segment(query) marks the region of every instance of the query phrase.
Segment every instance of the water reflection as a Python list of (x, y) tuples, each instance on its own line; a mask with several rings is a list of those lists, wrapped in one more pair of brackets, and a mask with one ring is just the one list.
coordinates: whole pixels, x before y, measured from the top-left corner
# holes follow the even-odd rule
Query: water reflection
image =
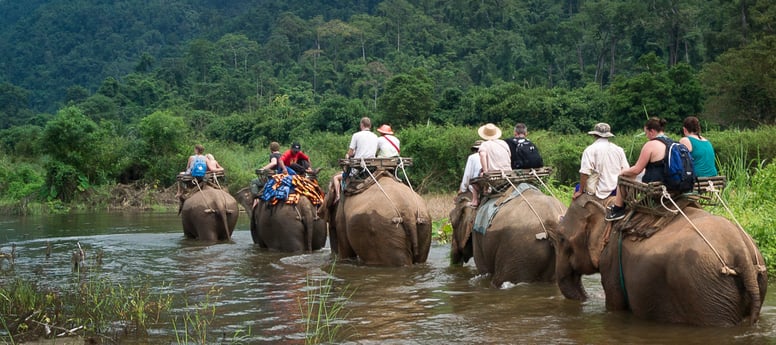
[[(11, 243), (16, 243), (18, 256), (12, 273), (5, 264), (0, 280), (15, 274), (28, 277), (53, 286), (67, 282), (72, 277), (70, 255), (79, 242), (87, 253), (87, 264), (94, 265), (94, 253), (99, 249), (105, 253), (100, 271), (119, 282), (141, 277), (173, 294), (186, 297), (186, 304), (175, 305), (174, 316), (179, 317), (210, 295), (213, 288), (221, 290), (216, 306), (218, 316), (209, 327), (215, 338), (251, 329), (247, 344), (296, 344), (304, 342), (304, 305), (310, 285), (309, 280), (331, 279), (337, 296), (352, 294), (348, 301), (341, 342), (352, 344), (441, 344), (504, 343), (602, 344), (607, 343), (643, 344), (666, 343), (713, 344), (769, 344), (776, 335), (776, 296), (772, 285), (765, 302), (759, 325), (719, 329), (657, 324), (633, 318), (629, 313), (606, 313), (600, 281), (596, 276), (584, 278), (591, 299), (584, 303), (565, 300), (553, 284), (519, 284), (508, 289), (492, 289), (486, 277), (478, 277), (472, 264), (462, 267), (448, 266), (448, 245), (433, 245), (427, 263), (409, 268), (381, 268), (338, 264), (332, 269), (328, 248), (312, 254), (291, 255), (261, 250), (252, 244), (246, 217), (241, 217), (231, 243), (209, 245), (184, 239), (179, 218), (173, 214), (87, 215), (13, 219), (0, 219), (0, 251), (9, 252)], [(174, 330), (166, 323), (152, 330), (150, 339), (127, 339), (121, 343), (170, 343)], [(51, 246), (51, 257), (45, 257), (48, 242)]]

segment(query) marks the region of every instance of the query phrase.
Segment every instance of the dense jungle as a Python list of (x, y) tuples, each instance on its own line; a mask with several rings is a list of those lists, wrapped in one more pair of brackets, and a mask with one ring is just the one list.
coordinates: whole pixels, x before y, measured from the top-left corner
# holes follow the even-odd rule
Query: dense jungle
[(511, 1), (366, 0), (362, 1), (190, 1), (168, 0), (86, 1), (0, 1), (0, 204), (5, 214), (20, 214), (137, 207), (149, 209), (170, 203), (176, 177), (196, 143), (202, 143), (227, 169), (228, 182), (238, 189), (252, 179), (254, 170), (267, 160), (269, 141), (278, 141), (284, 149), (299, 141), (326, 179), (334, 173), (361, 116), (370, 116), (375, 124), (390, 123), (401, 139), (404, 155), (413, 157), (415, 164), (408, 172), (421, 193), (451, 193), (457, 186), (469, 147), (480, 124), (493, 121), (508, 134), (516, 122), (524, 122), (555, 172), (556, 187), (574, 186), (581, 150), (590, 142), (585, 134), (596, 122), (609, 122), (633, 162), (644, 139), (639, 132), (648, 115), (668, 119), (671, 134), (678, 139), (682, 118), (693, 114), (701, 118), (704, 133), (714, 142), (722, 172), (751, 192), (751, 180), (773, 160), (776, 113), (776, 8), (772, 0), (738, 1), (615, 1), (611, 0)]

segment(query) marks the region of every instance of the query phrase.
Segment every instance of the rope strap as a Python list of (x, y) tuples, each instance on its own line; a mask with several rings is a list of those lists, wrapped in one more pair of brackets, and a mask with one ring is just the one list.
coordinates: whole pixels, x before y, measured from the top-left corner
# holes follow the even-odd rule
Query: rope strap
[[(712, 250), (722, 264), (721, 273), (725, 275), (737, 275), (737, 272), (726, 264), (724, 260), (719, 253), (714, 247), (708, 240), (700, 230), (679, 207), (671, 197), (666, 188), (662, 186), (663, 193), (661, 197), (661, 205), (668, 211), (674, 214), (679, 213), (688, 221), (695, 231), (704, 241)], [(665, 205), (664, 200), (667, 199), (673, 204), (676, 209), (670, 209)]]

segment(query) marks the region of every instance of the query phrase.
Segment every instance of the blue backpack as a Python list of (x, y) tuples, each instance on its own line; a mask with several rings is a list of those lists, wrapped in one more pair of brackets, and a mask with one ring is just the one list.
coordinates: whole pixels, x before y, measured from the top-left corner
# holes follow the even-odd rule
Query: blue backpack
[(207, 170), (207, 164), (204, 156), (198, 155), (194, 158), (191, 169), (191, 176), (196, 177), (204, 177)]
[(664, 184), (668, 190), (683, 193), (689, 192), (694, 188), (697, 178), (694, 172), (694, 162), (690, 151), (686, 146), (667, 137), (660, 136), (656, 138), (666, 145), (666, 153), (663, 161), (664, 165)]

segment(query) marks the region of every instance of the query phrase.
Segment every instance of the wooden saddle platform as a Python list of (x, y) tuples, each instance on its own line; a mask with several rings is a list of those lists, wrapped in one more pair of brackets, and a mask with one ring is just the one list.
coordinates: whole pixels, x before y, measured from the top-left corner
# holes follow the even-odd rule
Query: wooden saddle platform
[(535, 169), (520, 169), (504, 171), (497, 171), (485, 173), (483, 176), (471, 179), (471, 183), (479, 186), (482, 196), (488, 198), (499, 197), (512, 186), (516, 186), (522, 183), (527, 183), (535, 186), (541, 188), (542, 184), (546, 184), (549, 177), (553, 171), (552, 167), (547, 166)]
[(698, 178), (692, 191), (687, 193), (676, 193), (667, 192), (662, 182), (652, 182), (646, 183), (633, 179), (622, 177), (619, 178), (618, 182), (620, 190), (623, 194), (623, 199), (628, 207), (639, 212), (658, 215), (672, 215), (676, 212), (665, 207), (673, 208), (671, 204), (664, 199), (666, 194), (674, 200), (681, 200), (685, 199), (700, 205), (715, 205), (715, 193), (721, 193), (726, 185), (726, 176), (716, 176)]

